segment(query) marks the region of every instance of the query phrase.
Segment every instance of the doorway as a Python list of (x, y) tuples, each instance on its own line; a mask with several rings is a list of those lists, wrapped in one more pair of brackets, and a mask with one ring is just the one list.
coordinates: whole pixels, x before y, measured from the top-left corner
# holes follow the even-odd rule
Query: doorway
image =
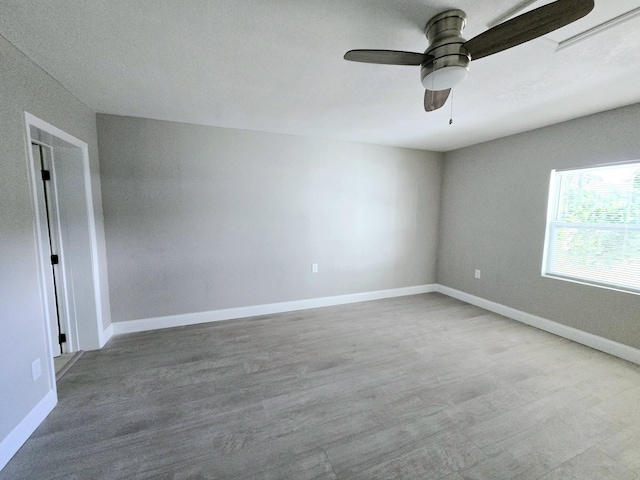
[(30, 114), (25, 112), (29, 166), (35, 221), (35, 228), (44, 323), (50, 378), (55, 382), (54, 357), (72, 355), (76, 352), (101, 348), (110, 337), (110, 333), (104, 331), (103, 325), (98, 253), (88, 148), (86, 143), (47, 123)]

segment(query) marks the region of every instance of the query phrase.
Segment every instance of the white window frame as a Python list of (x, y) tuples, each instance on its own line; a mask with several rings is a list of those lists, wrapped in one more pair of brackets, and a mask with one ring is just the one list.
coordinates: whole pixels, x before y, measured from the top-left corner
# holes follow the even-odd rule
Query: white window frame
[(551, 267), (553, 240), (556, 230), (560, 228), (583, 229), (606, 231), (635, 231), (640, 232), (640, 225), (603, 224), (563, 222), (556, 220), (560, 201), (561, 182), (559, 182), (559, 174), (581, 170), (594, 170), (609, 167), (628, 165), (640, 165), (640, 160), (596, 165), (584, 167), (561, 169), (555, 169), (551, 171), (547, 211), (546, 228), (542, 266), (542, 276), (601, 288), (640, 295), (640, 290), (626, 285), (621, 285), (606, 281), (601, 282), (596, 280), (552, 272)]

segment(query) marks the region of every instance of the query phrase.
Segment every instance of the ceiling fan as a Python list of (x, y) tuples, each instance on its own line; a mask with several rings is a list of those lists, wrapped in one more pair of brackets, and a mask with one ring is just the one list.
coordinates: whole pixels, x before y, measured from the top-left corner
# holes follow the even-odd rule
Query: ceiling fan
[(468, 41), (461, 36), (466, 23), (466, 14), (461, 10), (449, 10), (434, 16), (427, 24), (424, 31), (430, 44), (424, 53), (389, 50), (350, 50), (344, 56), (345, 60), (377, 64), (421, 66), (421, 75), (422, 83), (425, 88), (424, 107), (427, 112), (441, 108), (446, 102), (452, 87), (464, 80), (468, 73), (470, 61), (475, 60), (491, 55), (537, 38), (571, 23), (587, 15), (594, 7), (594, 0), (559, 0), (518, 16), (493, 27)]

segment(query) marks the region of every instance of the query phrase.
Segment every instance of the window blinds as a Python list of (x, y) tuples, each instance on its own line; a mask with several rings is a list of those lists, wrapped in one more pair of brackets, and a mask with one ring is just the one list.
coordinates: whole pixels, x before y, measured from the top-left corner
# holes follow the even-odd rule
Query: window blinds
[(640, 162), (629, 164), (552, 172), (543, 271), (544, 275), (640, 293)]

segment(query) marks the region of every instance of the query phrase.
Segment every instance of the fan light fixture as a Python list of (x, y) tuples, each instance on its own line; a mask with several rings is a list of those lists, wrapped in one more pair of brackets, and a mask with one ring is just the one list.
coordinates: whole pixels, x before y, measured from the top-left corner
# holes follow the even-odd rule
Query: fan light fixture
[(460, 65), (449, 65), (432, 71), (422, 78), (422, 83), (425, 88), (431, 90), (438, 91), (450, 89), (465, 80), (469, 72), (468, 67)]

